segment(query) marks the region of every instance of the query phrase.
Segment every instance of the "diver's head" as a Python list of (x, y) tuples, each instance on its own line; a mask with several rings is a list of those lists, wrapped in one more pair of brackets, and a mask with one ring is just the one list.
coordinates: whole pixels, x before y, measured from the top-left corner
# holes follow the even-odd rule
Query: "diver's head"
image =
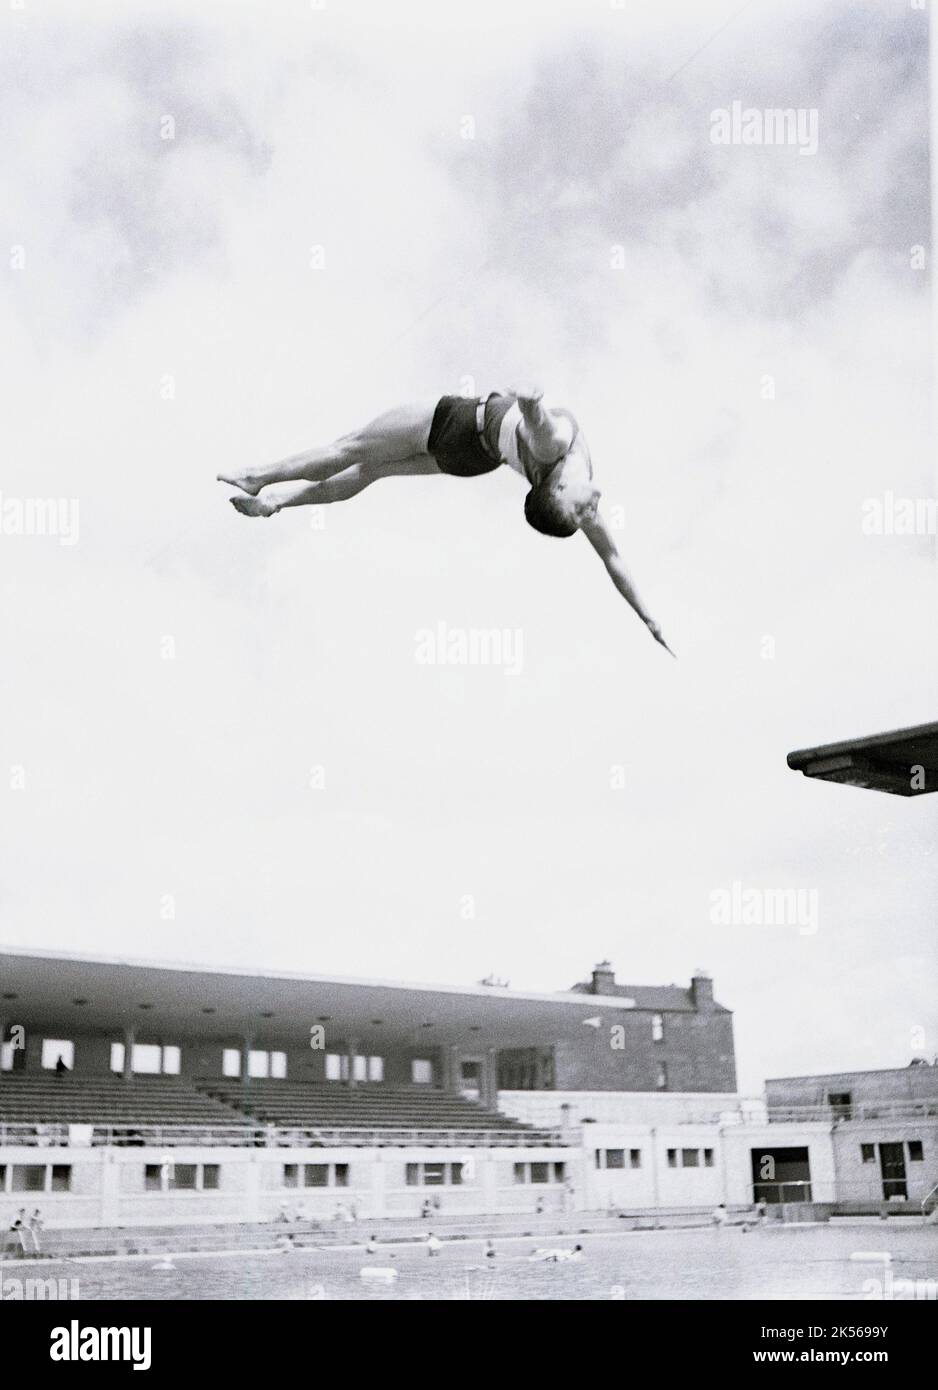
[(525, 517), (531, 526), (543, 534), (561, 538), (572, 536), (584, 523), (595, 520), (601, 492), (590, 477), (583, 476), (579, 471), (565, 468), (570, 454), (558, 462), (548, 475), (531, 488), (525, 499)]

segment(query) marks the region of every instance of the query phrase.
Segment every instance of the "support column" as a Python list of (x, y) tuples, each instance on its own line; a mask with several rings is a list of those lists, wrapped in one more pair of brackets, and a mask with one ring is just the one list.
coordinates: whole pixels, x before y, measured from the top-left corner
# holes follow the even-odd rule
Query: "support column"
[(250, 1076), (249, 1072), (250, 1056), (251, 1047), (253, 1039), (250, 1035), (243, 1035), (241, 1043), (241, 1079), (243, 1084), (249, 1084)]
[(650, 1130), (650, 1145), (652, 1190), (652, 1205), (655, 1209), (660, 1206), (657, 1143), (657, 1128), (653, 1126)]
[(496, 1162), (490, 1151), (479, 1165), (481, 1180), (481, 1201), (482, 1213), (486, 1215), (493, 1215), (497, 1213), (499, 1208), (499, 1198), (497, 1182), (498, 1175)]
[(3, 1073), (2, 1060), (2, 1052), (3, 1046), (6, 1040), (6, 1031), (7, 1025), (4, 1019), (0, 1016), (0, 1084), (2, 1084)]
[(347, 1083), (349, 1087), (354, 1087), (357, 1083), (355, 1079), (354, 1068), (354, 1063), (355, 1059), (358, 1054), (359, 1042), (358, 1038), (349, 1038), (347, 1042), (346, 1049), (348, 1072), (348, 1076)]
[(482, 1084), (482, 1102), (485, 1108), (492, 1110), (497, 1109), (498, 1088), (497, 1073), (497, 1050), (489, 1047), (484, 1054)]
[(267, 1173), (267, 1168), (262, 1164), (256, 1152), (252, 1152), (246, 1165), (244, 1200), (246, 1217), (249, 1222), (258, 1222), (264, 1219), (264, 1215), (261, 1209), (261, 1201), (263, 1190), (263, 1180)]
[(124, 1033), (124, 1052), (122, 1074), (124, 1081), (131, 1081), (133, 1074), (132, 1066), (133, 1058), (133, 1050), (135, 1042), (135, 1033), (133, 1029), (125, 1028)]
[(99, 1205), (100, 1221), (103, 1226), (114, 1228), (119, 1224), (121, 1212), (121, 1187), (122, 1165), (116, 1160), (114, 1149), (103, 1149), (101, 1165), (96, 1165), (99, 1187)]
[(443, 1090), (454, 1093), (459, 1090), (459, 1059), (457, 1046), (452, 1044), (443, 1046), (441, 1059), (443, 1074), (442, 1078)]
[(380, 1218), (386, 1215), (385, 1184), (385, 1167), (381, 1150), (376, 1149), (372, 1151), (371, 1180), (371, 1211), (367, 1214), (372, 1218)]

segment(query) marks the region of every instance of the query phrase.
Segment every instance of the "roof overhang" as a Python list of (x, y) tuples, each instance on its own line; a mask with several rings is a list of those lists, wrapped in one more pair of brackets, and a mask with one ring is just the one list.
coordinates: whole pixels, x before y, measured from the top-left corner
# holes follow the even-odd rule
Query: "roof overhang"
[(846, 784), (911, 797), (938, 790), (938, 722), (792, 752), (787, 757), (788, 766), (810, 778)]
[(184, 964), (168, 964), (0, 947), (0, 1019), (58, 1037), (104, 1032), (118, 1037), (131, 1028), (139, 1041), (235, 1041), (248, 1037), (257, 1045), (309, 1046), (311, 1028), (320, 1023), (338, 1039), (356, 1038), (362, 1049), (380, 1051), (381, 1042), (406, 1047), (456, 1044), (465, 1049), (524, 1047), (589, 1036), (634, 1008), (634, 999), (569, 993), (549, 994), (527, 993), (499, 987), (430, 985)]

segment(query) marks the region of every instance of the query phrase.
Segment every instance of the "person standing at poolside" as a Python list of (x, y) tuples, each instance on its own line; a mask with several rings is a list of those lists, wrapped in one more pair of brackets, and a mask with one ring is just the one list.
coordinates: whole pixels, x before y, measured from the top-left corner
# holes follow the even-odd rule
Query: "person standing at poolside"
[(37, 1207), (29, 1218), (27, 1224), (27, 1228), (32, 1241), (33, 1251), (34, 1255), (39, 1255), (41, 1251), (40, 1235), (44, 1224), (39, 1207)]

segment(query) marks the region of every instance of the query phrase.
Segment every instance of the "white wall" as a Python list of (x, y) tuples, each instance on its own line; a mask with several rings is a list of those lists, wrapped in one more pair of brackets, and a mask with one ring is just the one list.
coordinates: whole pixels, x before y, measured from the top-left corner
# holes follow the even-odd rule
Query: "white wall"
[[(562, 1184), (515, 1183), (514, 1163), (562, 1163), (577, 1189), (582, 1165), (581, 1150), (564, 1148), (315, 1148), (311, 1149), (178, 1147), (172, 1149), (33, 1147), (0, 1149), (0, 1165), (69, 1164), (72, 1168), (72, 1189), (70, 1193), (0, 1192), (0, 1230), (5, 1232), (20, 1207), (41, 1208), (47, 1228), (274, 1221), (284, 1206), (292, 1218), (299, 1210), (310, 1219), (332, 1219), (340, 1203), (348, 1209), (354, 1202), (359, 1218), (418, 1215), (425, 1198), (439, 1198), (441, 1215), (521, 1210), (534, 1212), (540, 1197), (547, 1209), (561, 1209), (564, 1200)], [(220, 1164), (220, 1189), (207, 1191), (145, 1191), (144, 1166), (167, 1162)], [(283, 1165), (326, 1164), (349, 1165), (348, 1187), (284, 1187)], [(458, 1163), (465, 1166), (463, 1183), (457, 1186), (407, 1186), (406, 1164), (420, 1161)]]
[(830, 1123), (813, 1123), (777, 1123), (753, 1126), (725, 1127), (722, 1133), (727, 1196), (725, 1200), (730, 1204), (753, 1201), (751, 1153), (755, 1149), (808, 1148), (813, 1202), (831, 1202), (836, 1200), (835, 1164)]
[(765, 1107), (762, 1099), (741, 1097), (734, 1093), (606, 1092), (553, 1091), (499, 1091), (497, 1108), (506, 1114), (537, 1127), (558, 1127), (563, 1123), (565, 1114), (573, 1126), (592, 1121), (607, 1124), (657, 1124), (681, 1122), (695, 1119), (708, 1123), (721, 1116), (738, 1119), (750, 1118), (765, 1119)]

